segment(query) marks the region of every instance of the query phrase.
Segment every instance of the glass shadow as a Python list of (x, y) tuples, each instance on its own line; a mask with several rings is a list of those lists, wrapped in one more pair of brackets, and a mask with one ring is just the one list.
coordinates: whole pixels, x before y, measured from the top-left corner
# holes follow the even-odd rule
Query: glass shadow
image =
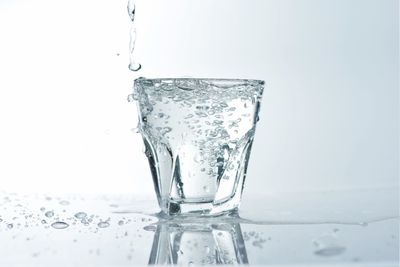
[(157, 264), (196, 265), (229, 264), (248, 264), (248, 259), (241, 228), (239, 223), (225, 222), (210, 223), (198, 222), (176, 222), (166, 221), (157, 225), (149, 260), (149, 265)]

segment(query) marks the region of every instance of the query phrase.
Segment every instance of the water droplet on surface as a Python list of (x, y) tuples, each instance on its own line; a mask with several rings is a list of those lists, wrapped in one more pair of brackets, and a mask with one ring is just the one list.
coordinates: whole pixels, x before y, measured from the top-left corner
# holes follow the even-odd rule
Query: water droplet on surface
[(341, 246), (330, 246), (332, 247), (328, 247), (317, 250), (314, 253), (315, 255), (327, 257), (340, 255), (341, 254), (345, 252), (346, 248)]
[(124, 221), (120, 220), (118, 223), (119, 226), (120, 224), (120, 226), (124, 224)]
[(66, 200), (62, 200), (58, 203), (61, 205), (64, 205), (65, 206), (70, 204), (70, 202)]
[(82, 219), (87, 217), (87, 213), (83, 212), (79, 212), (75, 214), (74, 217), (78, 219)]
[(210, 192), (210, 188), (207, 186), (203, 186), (203, 188), (204, 192), (208, 192), (206, 193)]
[(46, 217), (50, 218), (54, 216), (54, 212), (52, 211), (47, 211), (45, 214)]
[(143, 229), (147, 231), (150, 231), (155, 232), (157, 228), (155, 225), (147, 225), (149, 226), (145, 226)]
[(48, 222), (46, 220), (42, 220), (41, 222), (42, 224), (46, 224)]
[(68, 225), (70, 224), (68, 224), (64, 222), (58, 221), (59, 222), (55, 222), (51, 224), (52, 227), (56, 229), (64, 229), (70, 226)]
[(40, 210), (40, 211), (44, 212), (45, 211), (45, 207), (41, 207)]
[(99, 228), (106, 228), (110, 226), (110, 223), (107, 221), (101, 221), (97, 224)]
[(13, 224), (7, 224), (7, 228), (10, 229), (14, 228), (13, 227)]

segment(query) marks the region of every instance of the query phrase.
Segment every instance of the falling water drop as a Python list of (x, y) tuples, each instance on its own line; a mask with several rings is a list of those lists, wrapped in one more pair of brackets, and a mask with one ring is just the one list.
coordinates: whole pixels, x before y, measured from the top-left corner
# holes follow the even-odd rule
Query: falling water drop
[(137, 71), (141, 69), (141, 64), (135, 62), (134, 52), (136, 37), (136, 30), (134, 22), (135, 18), (135, 5), (134, 0), (129, 0), (127, 8), (128, 8), (128, 13), (131, 20), (130, 40), (129, 46), (130, 56), (130, 60), (129, 69), (132, 71)]
[(65, 223), (65, 222), (58, 221), (53, 223), (52, 222), (51, 226), (56, 229), (64, 229), (70, 226), (68, 225), (70, 224)]

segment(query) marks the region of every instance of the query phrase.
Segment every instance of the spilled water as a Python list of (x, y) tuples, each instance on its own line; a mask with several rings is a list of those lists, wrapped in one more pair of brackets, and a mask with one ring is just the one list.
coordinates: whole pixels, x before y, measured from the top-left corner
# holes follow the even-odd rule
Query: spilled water
[(129, 55), (130, 59), (129, 68), (132, 71), (137, 71), (141, 69), (141, 64), (140, 64), (136, 62), (134, 52), (135, 48), (136, 36), (135, 15), (135, 1), (133, 0), (129, 0), (128, 3), (127, 10), (128, 8), (128, 14), (131, 21), (130, 37), (129, 48)]
[[(241, 215), (235, 214), (217, 217), (186, 217), (170, 218), (157, 213), (158, 207), (154, 200), (139, 201), (131, 198), (120, 199), (110, 196), (100, 196), (94, 199), (81, 196), (65, 198), (54, 196), (48, 199), (44, 196), (36, 197), (0, 193), (0, 249), (3, 253), (0, 265), (4, 261), (13, 262), (22, 251), (38, 261), (61, 262), (65, 251), (77, 261), (76, 266), (85, 266), (83, 259), (104, 262), (111, 266), (124, 261), (124, 265), (153, 263), (157, 264), (172, 263), (187, 265), (210, 264), (236, 264), (295, 263), (299, 261), (313, 263), (348, 260), (353, 261), (395, 261), (398, 248), (398, 215), (390, 197), (385, 199), (382, 195), (394, 195), (389, 191), (375, 191), (375, 195), (365, 195), (353, 192), (349, 194), (341, 192), (332, 197), (324, 193), (325, 200), (319, 196), (312, 198), (312, 202), (317, 203), (312, 210), (307, 203), (299, 203), (310, 208), (305, 209), (293, 203), (300, 201), (292, 196), (293, 200), (282, 205), (276, 205), (284, 200), (264, 197), (264, 205), (257, 205), (246, 199)], [(353, 208), (344, 210), (342, 205), (332, 200), (339, 196), (346, 202), (351, 200), (348, 195), (359, 201), (359, 205), (352, 204)], [(378, 222), (373, 220), (383, 216), (395, 217)], [(258, 217), (253, 217), (249, 210), (252, 206)], [(328, 213), (336, 213), (338, 217), (327, 217)], [(68, 205), (60, 204), (62, 200), (69, 201)], [(11, 247), (20, 247), (19, 251), (13, 251)], [(328, 206), (328, 202), (332, 203), (337, 207)], [(380, 247), (386, 252), (380, 254)], [(384, 209), (391, 205), (393, 209)]]

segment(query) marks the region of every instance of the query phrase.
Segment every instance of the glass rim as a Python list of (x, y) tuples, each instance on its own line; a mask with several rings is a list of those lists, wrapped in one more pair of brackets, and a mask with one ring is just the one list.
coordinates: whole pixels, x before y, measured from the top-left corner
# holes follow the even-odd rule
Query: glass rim
[(163, 83), (164, 82), (169, 83), (187, 81), (191, 81), (204, 82), (211, 85), (216, 85), (218, 87), (219, 83), (227, 85), (229, 84), (230, 85), (226, 87), (233, 87), (241, 85), (261, 85), (261, 86), (265, 85), (265, 80), (253, 79), (230, 78), (194, 78), (189, 77), (175, 78), (151, 78), (139, 77), (134, 80), (135, 83), (139, 83), (143, 85), (146, 85), (142, 83), (145, 83), (149, 81), (154, 82), (159, 82)]

